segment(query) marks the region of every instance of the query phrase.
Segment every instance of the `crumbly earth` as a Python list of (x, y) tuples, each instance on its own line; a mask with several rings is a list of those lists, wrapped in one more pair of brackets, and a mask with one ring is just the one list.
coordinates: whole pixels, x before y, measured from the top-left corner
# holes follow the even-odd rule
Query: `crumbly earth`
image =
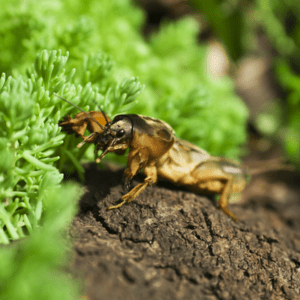
[[(107, 211), (107, 207), (117, 203), (123, 194), (121, 182), (122, 170), (116, 172), (98, 170), (95, 164), (88, 164), (86, 168), (86, 191), (80, 202), (80, 210), (69, 233), (76, 239), (75, 248), (74, 272), (85, 278), (87, 299), (93, 300), (108, 299), (112, 300), (157, 299), (203, 299), (207, 300), (224, 299), (300, 299), (300, 218), (299, 191), (289, 192), (281, 182), (273, 192), (268, 189), (267, 194), (259, 193), (256, 197), (246, 190), (250, 198), (240, 204), (230, 205), (230, 210), (239, 218), (237, 224), (217, 208), (216, 201), (173, 186), (165, 182), (159, 182), (156, 186), (147, 188), (137, 199), (119, 209)], [(263, 189), (277, 179), (271, 176), (271, 180), (264, 182)], [(142, 175), (132, 182), (135, 185), (143, 180)], [(274, 193), (278, 199), (265, 196)], [(284, 171), (282, 177), (286, 178), (288, 174)]]

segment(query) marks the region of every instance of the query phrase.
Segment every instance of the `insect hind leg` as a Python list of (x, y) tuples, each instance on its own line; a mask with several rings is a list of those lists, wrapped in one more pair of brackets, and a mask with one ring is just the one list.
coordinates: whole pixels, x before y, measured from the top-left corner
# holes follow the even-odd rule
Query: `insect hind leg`
[(221, 194), (219, 201), (219, 207), (224, 213), (230, 217), (236, 222), (237, 222), (237, 218), (236, 217), (232, 212), (228, 210), (227, 206), (228, 204), (228, 200), (232, 192), (233, 180), (234, 179), (229, 179), (226, 183)]
[(224, 171), (219, 161), (212, 161), (212, 160), (200, 164), (192, 173), (192, 177), (194, 178), (194, 185), (192, 186), (192, 190), (198, 193), (205, 192), (215, 194), (220, 194), (219, 207), (224, 213), (230, 217), (235, 221), (237, 221), (236, 217), (227, 207), (229, 199), (233, 191), (238, 191), (235, 180), (236, 177), (234, 175)]

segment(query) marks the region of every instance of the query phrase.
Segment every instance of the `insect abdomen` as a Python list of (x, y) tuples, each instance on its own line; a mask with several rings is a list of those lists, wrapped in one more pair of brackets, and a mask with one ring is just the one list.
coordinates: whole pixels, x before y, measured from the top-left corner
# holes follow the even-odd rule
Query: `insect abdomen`
[(238, 192), (243, 190), (246, 184), (245, 176), (241, 168), (236, 164), (229, 160), (213, 157), (203, 150), (185, 141), (177, 139), (174, 145), (159, 161), (158, 170), (158, 175), (170, 181), (179, 186), (183, 186), (197, 193), (209, 193), (218, 194), (222, 192), (226, 184), (230, 181), (232, 182), (232, 192)]

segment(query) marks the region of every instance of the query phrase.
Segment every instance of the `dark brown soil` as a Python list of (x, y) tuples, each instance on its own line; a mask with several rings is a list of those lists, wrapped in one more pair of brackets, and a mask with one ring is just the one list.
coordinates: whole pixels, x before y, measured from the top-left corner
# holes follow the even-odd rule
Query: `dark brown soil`
[[(73, 224), (71, 235), (76, 238), (74, 272), (83, 274), (86, 284), (86, 292), (89, 300), (106, 299), (144, 299), (173, 299), (300, 299), (300, 212), (298, 187), (290, 188), (289, 183), (295, 181), (294, 174), (284, 171), (271, 174), (267, 177), (253, 179), (255, 186), (251, 185), (244, 192), (243, 201), (239, 204), (230, 205), (230, 209), (240, 220), (236, 223), (219, 210), (214, 200), (193, 193), (161, 181), (154, 187), (147, 188), (137, 199), (117, 210), (107, 211), (108, 206), (118, 203), (123, 193), (121, 184), (122, 170), (116, 172), (98, 170), (95, 164), (88, 164), (86, 168), (86, 192), (80, 202), (80, 211)], [(132, 183), (135, 185), (143, 180), (142, 174)]]

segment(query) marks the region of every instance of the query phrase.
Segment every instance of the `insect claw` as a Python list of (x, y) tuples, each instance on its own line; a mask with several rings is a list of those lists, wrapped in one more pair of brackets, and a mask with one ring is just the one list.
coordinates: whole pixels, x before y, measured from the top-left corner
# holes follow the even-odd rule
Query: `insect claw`
[(236, 222), (238, 221), (236, 216), (230, 211), (225, 207), (220, 207), (220, 208), (226, 215), (230, 217)]
[[(119, 204), (112, 206), (108, 207), (107, 210), (116, 209), (122, 206), (126, 203), (128, 203), (132, 201), (135, 197), (136, 196), (135, 193), (132, 193), (130, 192), (128, 193), (123, 196), (122, 197), (122, 202), (119, 203)], [(140, 185), (137, 186), (140, 187), (141, 183)]]

